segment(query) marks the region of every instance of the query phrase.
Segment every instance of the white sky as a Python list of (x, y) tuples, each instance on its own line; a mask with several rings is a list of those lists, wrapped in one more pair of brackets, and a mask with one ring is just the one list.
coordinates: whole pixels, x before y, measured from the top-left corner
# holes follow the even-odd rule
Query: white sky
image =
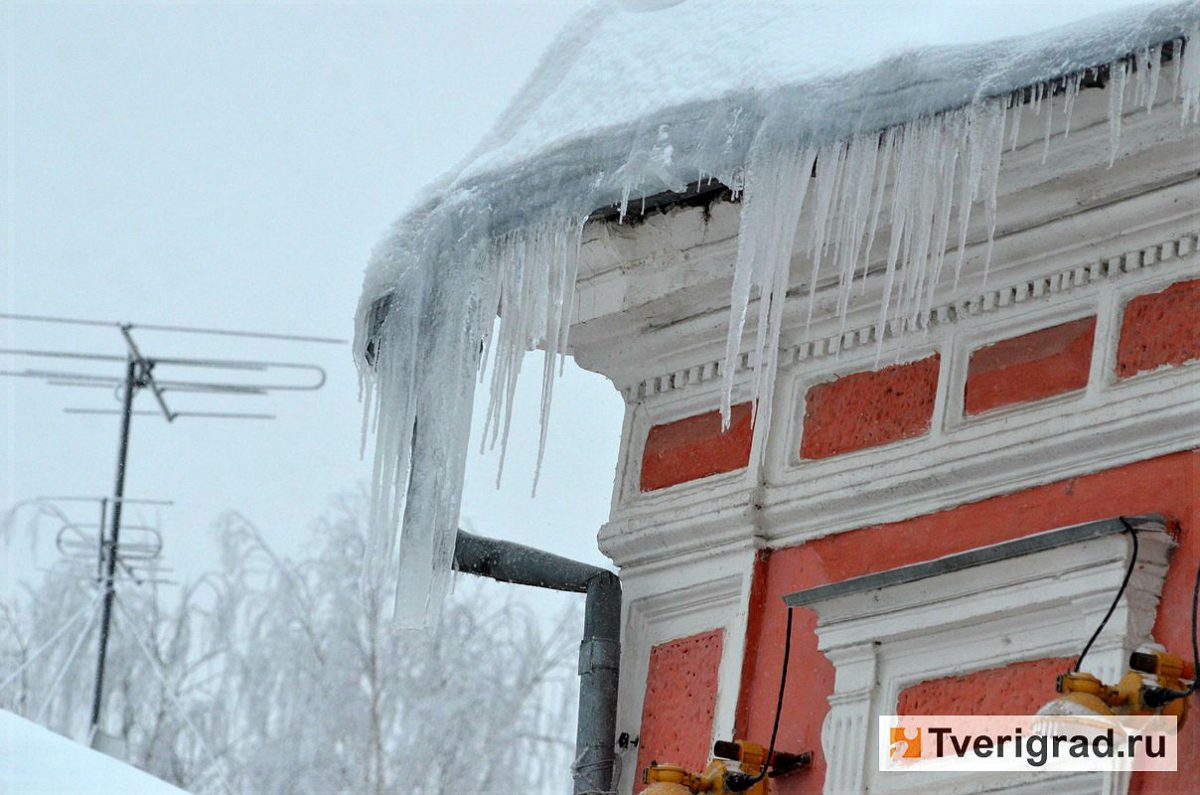
[[(420, 187), (456, 163), (484, 134), (577, 3), (483, 3), (91, 5), (8, 2), (2, 12), (5, 123), (0, 128), (3, 183), (0, 311), (275, 331), (348, 338), (367, 253)], [(147, 353), (242, 358), (269, 357), (320, 363), (330, 375), (324, 391), (242, 399), (235, 410), (275, 412), (273, 423), (135, 418), (127, 495), (175, 500), (161, 515), (169, 563), (186, 576), (214, 563), (210, 523), (224, 509), (242, 510), (284, 554), (299, 554), (329, 496), (367, 479), (370, 464), (358, 455), (360, 408), (349, 349), (144, 334), (139, 337)], [(595, 534), (608, 512), (621, 419), (622, 401), (604, 378), (573, 368), (557, 386), (546, 463), (537, 500), (528, 499), (536, 438), (537, 370), (524, 380), (502, 491), (494, 491), (495, 457), (470, 459), (462, 517), (478, 532), (528, 543), (598, 563)], [(40, 494), (108, 494), (114, 475), (118, 418), (62, 414), (63, 406), (117, 407), (105, 390), (53, 388), (26, 379), (0, 379), (0, 509)], [(116, 332), (0, 321), (0, 345), (122, 353)], [(10, 547), (2, 581), (28, 578), (31, 566), (24, 542)], [(210, 399), (179, 396), (179, 408), (232, 408)]]

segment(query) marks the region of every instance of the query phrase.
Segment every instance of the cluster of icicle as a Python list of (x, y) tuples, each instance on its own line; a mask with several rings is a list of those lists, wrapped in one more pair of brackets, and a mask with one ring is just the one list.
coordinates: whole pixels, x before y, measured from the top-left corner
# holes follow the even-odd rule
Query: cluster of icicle
[(435, 271), (407, 267), (394, 287), (381, 327), (372, 330), (383, 347), (361, 381), (368, 413), (364, 414), (364, 445), (369, 426), (377, 437), (365, 578), (395, 588), (393, 616), (399, 625), (423, 630), (436, 624), (450, 581), (476, 375), (483, 381), (491, 358), (491, 400), (485, 420), (485, 441), (501, 444), (501, 461), (507, 444), (514, 392), (526, 351), (544, 349), (541, 438), (538, 451), (544, 449), (556, 360), (565, 355), (583, 219), (566, 217), (491, 239), (469, 231), (487, 220), (462, 216), (451, 235), (416, 242), (436, 254)]
[[(417, 628), (435, 624), (449, 584), (476, 377), (491, 379), (491, 400), (485, 419), (485, 443), (506, 448), (514, 391), (526, 351), (544, 350), (540, 460), (557, 358), (565, 354), (582, 231), (591, 196), (517, 227), (496, 232), (486, 204), (473, 203), (468, 195), (428, 210), (426, 222), (407, 226), (419, 231), (376, 255), (395, 260), (390, 307), (381, 323), (368, 302), (360, 309), (357, 347), (368, 408), (364, 423), (377, 433), (368, 575), (395, 585), (395, 621)], [(791, 256), (798, 246), (812, 264), (807, 286), (811, 297), (822, 274), (837, 274), (838, 314), (845, 318), (855, 280), (864, 280), (877, 231), (887, 230), (883, 299), (874, 334), (876, 342), (924, 327), (937, 285), (961, 277), (971, 214), (981, 204), (988, 232), (987, 257), (996, 226), (998, 181), (1002, 151), (1017, 144), (1022, 106), (1031, 105), (1045, 123), (1043, 160), (1050, 149), (1055, 113), (1065, 116), (1067, 137), (1075, 99), (1084, 82), (1097, 76), (1089, 70), (1017, 92), (818, 146), (788, 140), (775, 126), (759, 128), (741, 166), (732, 174), (695, 164), (697, 172), (715, 174), (741, 195), (741, 223), (732, 290), (721, 411), (727, 425), (748, 309), (758, 299), (749, 389), (756, 408), (755, 445), (766, 438)], [(1111, 162), (1118, 153), (1122, 112), (1128, 100), (1150, 109), (1159, 93), (1160, 49), (1152, 48), (1108, 65)], [(1173, 46), (1180, 63), (1171, 95), (1180, 102), (1184, 124), (1200, 121), (1200, 54), (1192, 56), (1179, 39)], [(621, 209), (673, 154), (669, 142), (622, 169)], [(812, 207), (807, 239), (796, 241), (799, 217), (806, 204)], [(367, 339), (376, 339), (378, 360), (364, 365)]]
[[(986, 281), (997, 217), (997, 188), (1003, 150), (1017, 147), (1023, 106), (1029, 105), (1044, 125), (1042, 163), (1048, 158), (1058, 102), (1066, 119), (1062, 135), (1068, 137), (1075, 100), (1089, 71), (890, 128), (813, 148), (790, 144), (753, 148), (745, 179), (720, 408), (724, 427), (728, 427), (736, 374), (732, 364), (741, 350), (747, 313), (753, 296), (759, 298), (750, 393), (754, 400), (756, 445), (768, 435), (777, 354), (795, 236), (805, 203), (813, 203), (813, 218), (802, 250), (810, 261), (808, 318), (811, 322), (816, 288), (824, 270), (832, 269), (838, 280), (837, 317), (846, 318), (856, 274), (865, 284), (870, 254), (882, 217), (889, 231), (882, 301), (873, 336), (880, 351), (886, 337), (924, 328), (950, 256), (955, 287), (959, 282), (967, 248), (967, 237), (973, 206), (982, 202), (988, 235), (983, 274)], [(1126, 95), (1149, 112), (1157, 98), (1162, 48), (1151, 47), (1107, 67), (1111, 86), (1109, 111), (1110, 165), (1116, 160)], [(1182, 98), (1183, 124), (1199, 118), (1197, 87), (1200, 57), (1192, 57), (1177, 70), (1172, 99)]]

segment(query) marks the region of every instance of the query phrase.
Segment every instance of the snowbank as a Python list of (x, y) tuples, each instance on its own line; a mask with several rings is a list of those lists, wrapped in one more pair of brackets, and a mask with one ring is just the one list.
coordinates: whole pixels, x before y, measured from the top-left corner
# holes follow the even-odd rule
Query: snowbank
[[(451, 562), (475, 376), (492, 351), (492, 400), (486, 423), (493, 444), (506, 441), (511, 398), (525, 350), (544, 348), (542, 412), (549, 407), (556, 355), (566, 350), (581, 225), (594, 210), (712, 177), (744, 194), (727, 358), (750, 351), (756, 404), (755, 445), (765, 438), (790, 253), (807, 251), (814, 285), (822, 264), (837, 273), (845, 297), (877, 232), (890, 235), (885, 299), (875, 337), (881, 341), (920, 324), (926, 297), (941, 278), (959, 278), (959, 264), (948, 255), (978, 204), (994, 226), (996, 181), (1004, 140), (1018, 117), (1010, 111), (1029, 101), (1069, 117), (1075, 95), (1087, 81), (1118, 85), (1111, 110), (1114, 154), (1124, 105), (1180, 100), (1184, 121), (1195, 120), (1200, 106), (1200, 57), (1182, 45), (1200, 25), (1200, 3), (1038, 2), (928, 0), (919, 3), (835, 1), (786, 3), (596, 2), (569, 23), (491, 133), (457, 170), (434, 185), (377, 248), (365, 278), (355, 346), (376, 446), (370, 577), (397, 583), (397, 620), (421, 626), (436, 618)], [(817, 205), (810, 239), (795, 240), (796, 221), (806, 201)], [(1159, 85), (1160, 64), (1167, 51), (1177, 60), (1184, 58), (1174, 86)], [(743, 341), (746, 311), (759, 298), (754, 344)], [(727, 416), (735, 368), (726, 367), (722, 412)], [(391, 301), (384, 317), (373, 309), (385, 294)], [(367, 357), (367, 340), (376, 340), (378, 356)], [(497, 313), (502, 318), (496, 340), (490, 338)]]
[(131, 766), (68, 739), (25, 719), (0, 709), (0, 795), (145, 795), (183, 795), (184, 791)]

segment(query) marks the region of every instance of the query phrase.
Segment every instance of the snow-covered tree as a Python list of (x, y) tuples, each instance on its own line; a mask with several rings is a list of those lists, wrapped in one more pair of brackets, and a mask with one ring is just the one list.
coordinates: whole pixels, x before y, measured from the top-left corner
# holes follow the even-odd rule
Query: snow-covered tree
[[(436, 636), (399, 631), (383, 610), (382, 593), (362, 585), (365, 500), (358, 494), (342, 497), (317, 525), (312, 555), (295, 561), (278, 556), (246, 518), (230, 513), (217, 522), (223, 553), (218, 569), (181, 588), (121, 585), (109, 649), (105, 727), (123, 741), (129, 762), (196, 792), (378, 793), (404, 791), (439, 793), (561, 792), (568, 788), (572, 756), (576, 683), (573, 666), (581, 613), (575, 609), (547, 632), (543, 621), (513, 596), (496, 601), (496, 591), (462, 579)], [(95, 663), (96, 585), (60, 563), (36, 586), (0, 609), (0, 684), (0, 705), (80, 739), (85, 733)]]

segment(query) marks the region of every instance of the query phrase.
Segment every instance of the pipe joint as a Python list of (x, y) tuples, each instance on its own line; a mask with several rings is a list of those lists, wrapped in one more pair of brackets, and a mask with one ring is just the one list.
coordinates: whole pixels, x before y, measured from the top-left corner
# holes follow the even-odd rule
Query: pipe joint
[(580, 649), (578, 672), (579, 676), (605, 669), (618, 671), (620, 658), (620, 643), (611, 639), (597, 638), (590, 638), (581, 642)]

